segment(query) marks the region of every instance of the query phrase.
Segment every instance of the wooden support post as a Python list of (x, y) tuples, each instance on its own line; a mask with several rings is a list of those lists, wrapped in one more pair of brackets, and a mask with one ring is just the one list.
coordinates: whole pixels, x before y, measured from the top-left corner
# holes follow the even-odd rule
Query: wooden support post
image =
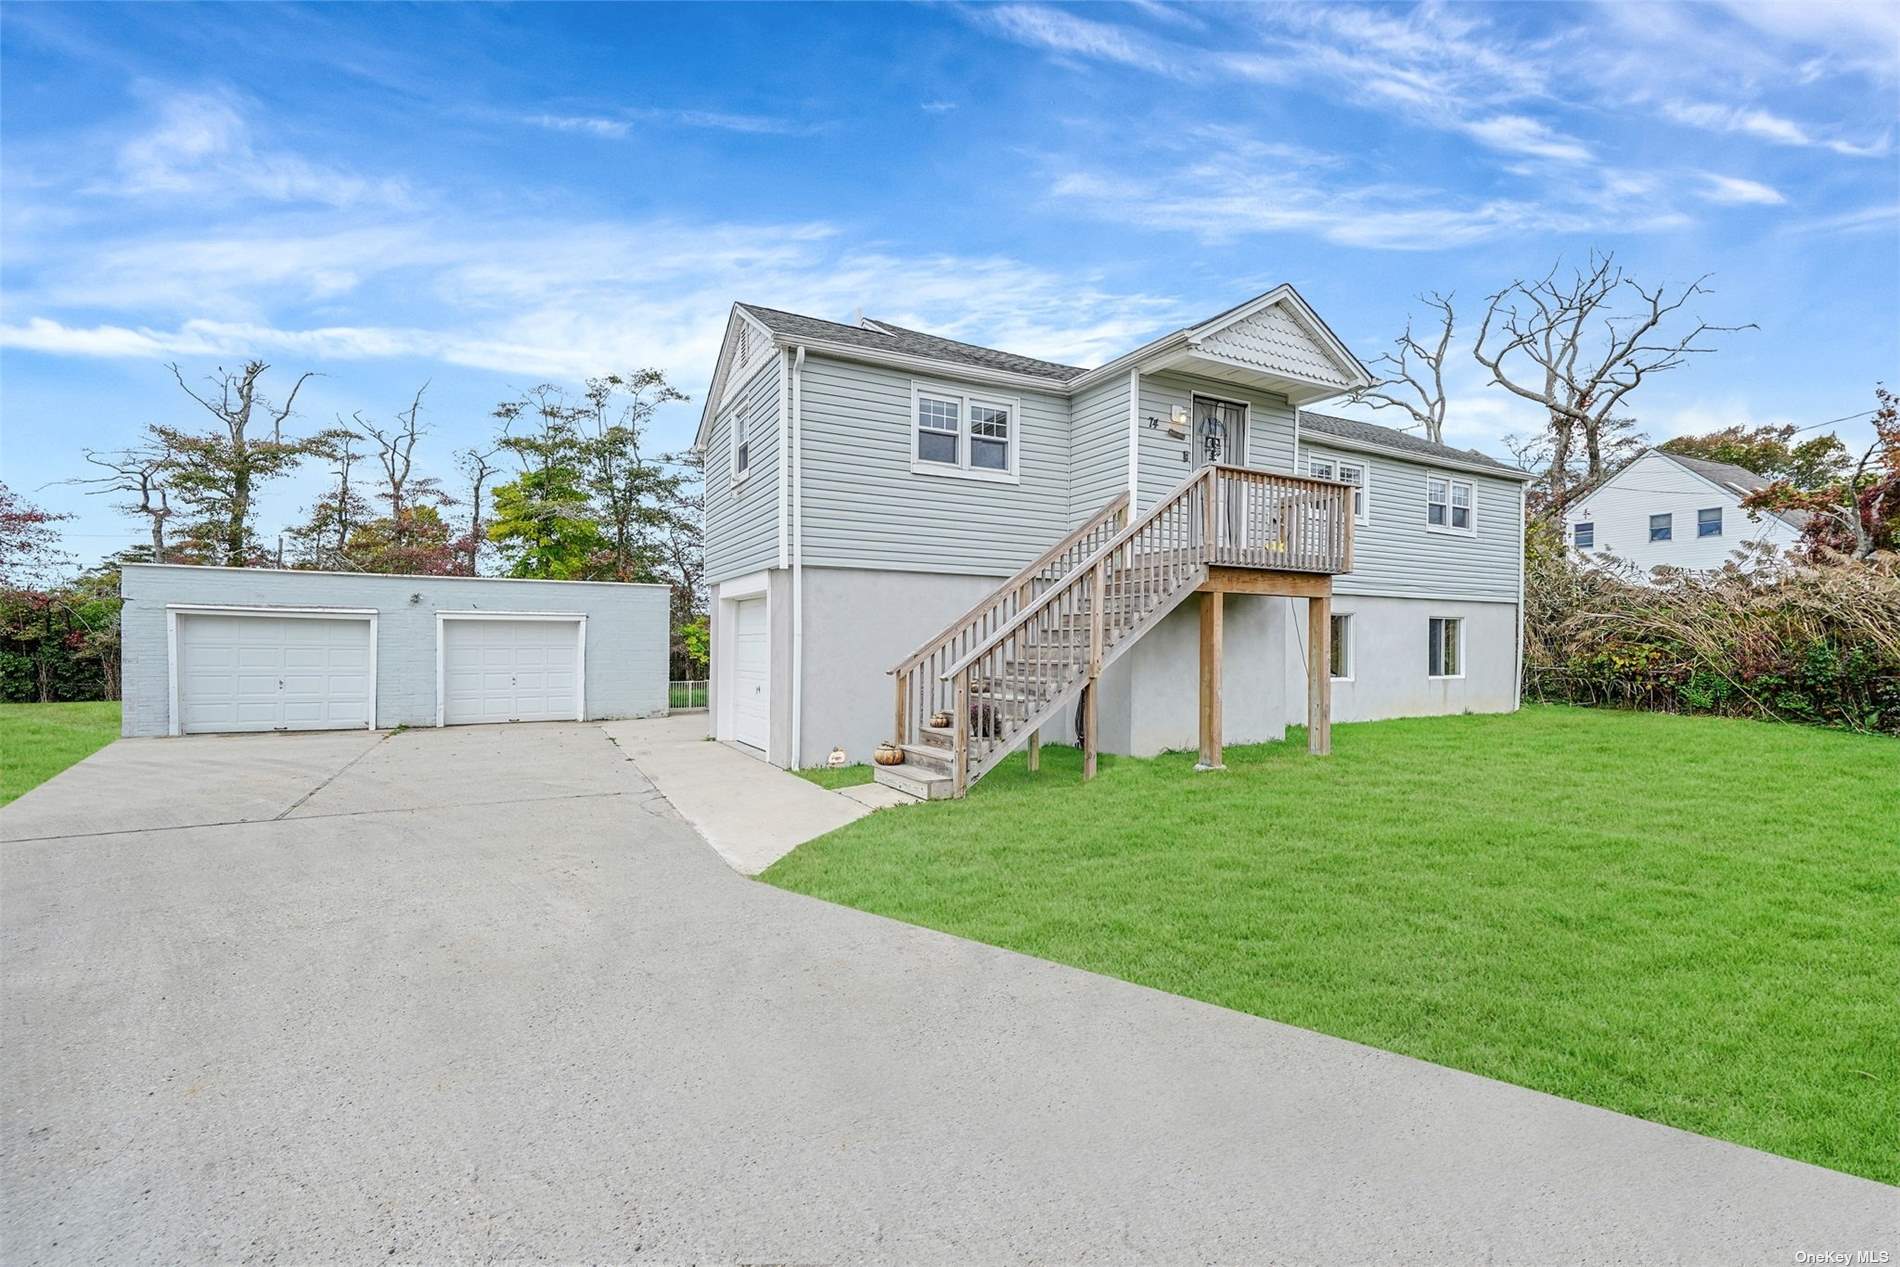
[(1308, 712), (1309, 752), (1314, 755), (1328, 755), (1331, 750), (1330, 724), (1331, 720), (1331, 642), (1330, 629), (1331, 603), (1330, 596), (1316, 596), (1308, 599), (1309, 642), (1308, 657)]
[(1097, 772), (1098, 752), (1099, 679), (1104, 653), (1104, 622), (1107, 597), (1105, 564), (1099, 561), (1093, 569), (1091, 578), (1090, 643), (1087, 678), (1088, 682), (1083, 698), (1083, 715), (1084, 781), (1092, 779)]
[(956, 676), (954, 687), (955, 714), (953, 720), (953, 794), (959, 798), (965, 794), (968, 784), (968, 767), (970, 732), (972, 723), (970, 712), (970, 669), (966, 668)]
[(1092, 779), (1097, 774), (1098, 738), (1098, 693), (1099, 679), (1091, 678), (1081, 697), (1083, 713), (1083, 777), (1085, 781)]
[(1222, 685), (1221, 676), (1223, 647), (1224, 595), (1219, 590), (1202, 593), (1200, 601), (1200, 676), (1199, 755), (1196, 770), (1218, 770), (1224, 768), (1222, 746)]
[(895, 696), (896, 700), (895, 717), (894, 742), (901, 745), (910, 741), (908, 730), (908, 700), (909, 670), (901, 670), (896, 674)]
[(1040, 767), (1040, 757), (1041, 737), (1039, 727), (1030, 734), (1027, 749), (1027, 768), (1030, 773), (1038, 772)]
[(1205, 469), (1207, 473), (1204, 480), (1203, 497), (1203, 524), (1204, 544), (1203, 561), (1211, 563), (1216, 557), (1216, 539), (1218, 516), (1216, 497), (1218, 482), (1216, 467), (1210, 463)]

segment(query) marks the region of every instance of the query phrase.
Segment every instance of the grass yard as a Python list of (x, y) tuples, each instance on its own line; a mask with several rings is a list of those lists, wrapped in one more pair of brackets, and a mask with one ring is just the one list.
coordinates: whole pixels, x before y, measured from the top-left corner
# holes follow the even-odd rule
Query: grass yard
[(41, 704), (0, 704), (0, 805), (6, 804), (119, 737), (121, 708), (117, 701)]
[(1018, 753), (959, 802), (937, 802), (872, 815), (797, 849), (763, 876), (781, 887), (1874, 1179), (1900, 1183), (1900, 744), (1891, 739), (1745, 721), (1547, 707), (1517, 713), (1336, 726), (1333, 757), (1310, 759), (1298, 730), (1284, 743), (1226, 749), (1227, 772), (1194, 774), (1192, 753), (1142, 760), (1105, 758), (1095, 783), (1081, 784), (1076, 750), (1045, 746), (1042, 774), (1029, 776)]
[(833, 790), (874, 782), (873, 768), (870, 764), (860, 763), (836, 768), (816, 767), (795, 770), (794, 773), (822, 787)]

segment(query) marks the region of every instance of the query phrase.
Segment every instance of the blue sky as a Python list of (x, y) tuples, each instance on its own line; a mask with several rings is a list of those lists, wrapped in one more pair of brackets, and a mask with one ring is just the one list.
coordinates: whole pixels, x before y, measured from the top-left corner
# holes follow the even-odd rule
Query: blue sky
[[(320, 370), (298, 410), (310, 430), (356, 408), (387, 418), (427, 379), (434, 466), (447, 473), (450, 449), (486, 433), (494, 403), (538, 382), (655, 364), (691, 393), (703, 390), (730, 301), (743, 299), (841, 319), (867, 315), (1084, 365), (1290, 280), (1363, 358), (1382, 350), (1426, 290), (1455, 291), (1468, 333), (1489, 290), (1602, 246), (1648, 283), (1715, 275), (1695, 313), (1719, 324), (1760, 323), (1631, 399), (1653, 438), (1732, 423), (1814, 422), (1867, 409), (1874, 380), (1900, 376), (1900, 7), (1885, 5), (1174, 6), (1140, 5), (364, 6), (7, 5), (0, 21), (0, 478), (76, 518), (68, 546), (86, 562), (138, 534), (97, 499), (48, 482), (83, 472), (79, 449), (129, 443), (144, 422), (193, 420), (164, 363), (198, 374), (256, 354), (291, 376)], [(1452, 439), (1486, 448), (1535, 421), (1460, 354), (1453, 379)], [(293, 520), (319, 480), (314, 471), (271, 492), (261, 525), (270, 532)], [(661, 442), (685, 445), (697, 414), (691, 405), (664, 416)]]

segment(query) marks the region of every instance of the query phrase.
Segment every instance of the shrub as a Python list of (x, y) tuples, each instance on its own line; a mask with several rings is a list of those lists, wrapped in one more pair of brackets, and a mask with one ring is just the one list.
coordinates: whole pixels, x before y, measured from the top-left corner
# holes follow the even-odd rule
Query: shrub
[(1660, 572), (1646, 585), (1624, 569), (1577, 561), (1548, 525), (1534, 525), (1527, 539), (1525, 689), (1531, 699), (1756, 717), (1900, 734), (1900, 568), (1893, 559), (1794, 561), (1766, 554), (1749, 560), (1751, 571), (1733, 564), (1709, 573)]

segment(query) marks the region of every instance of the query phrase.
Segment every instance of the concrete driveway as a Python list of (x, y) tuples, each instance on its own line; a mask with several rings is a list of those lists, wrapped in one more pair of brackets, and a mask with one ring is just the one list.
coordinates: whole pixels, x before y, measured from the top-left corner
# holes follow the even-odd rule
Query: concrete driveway
[(119, 742), (0, 813), (4, 1100), (0, 1105), (0, 1239), (8, 1263), (111, 1261), (1271, 1262), (1791, 1262), (1802, 1252), (1894, 1249), (1900, 1191), (810, 900), (743, 879), (704, 846), (601, 728), (577, 725)]

